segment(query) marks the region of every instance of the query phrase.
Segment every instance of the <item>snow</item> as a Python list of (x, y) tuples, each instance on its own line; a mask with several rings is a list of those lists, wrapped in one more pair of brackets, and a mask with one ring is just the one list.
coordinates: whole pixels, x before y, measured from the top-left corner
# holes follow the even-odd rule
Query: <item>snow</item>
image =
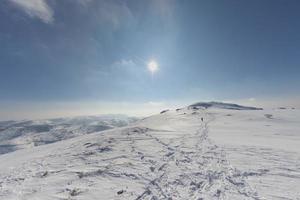
[(49, 144), (15, 151), (0, 156), (0, 199), (79, 199), (147, 199), (151, 200), (160, 199), (196, 199), (300, 199), (299, 185), (300, 181), (300, 113), (299, 109), (273, 110), (235, 109), (226, 107), (211, 106), (206, 109), (189, 107), (181, 109), (167, 111), (138, 121), (127, 126), (83, 135)]
[[(300, 199), (300, 192), (299, 188), (300, 182), (300, 114), (299, 110), (263, 110), (265, 111), (241, 112), (229, 112), (231, 111), (222, 112), (218, 111), (214, 112), (218, 119), (211, 124), (210, 135), (217, 145), (222, 147), (227, 153), (227, 157), (232, 165), (243, 171), (248, 173), (248, 183), (254, 186), (257, 192), (261, 195), (267, 197), (266, 199)], [(272, 118), (267, 117), (272, 114)]]
[(102, 115), (100, 116), (90, 116), (67, 118), (63, 118), (43, 120), (34, 120), (12, 121), (0, 122), (0, 154), (11, 152), (19, 149), (30, 148), (37, 146), (51, 143), (71, 138), (82, 135), (105, 130), (117, 127), (125, 126), (137, 120), (137, 118), (130, 117), (123, 115)]

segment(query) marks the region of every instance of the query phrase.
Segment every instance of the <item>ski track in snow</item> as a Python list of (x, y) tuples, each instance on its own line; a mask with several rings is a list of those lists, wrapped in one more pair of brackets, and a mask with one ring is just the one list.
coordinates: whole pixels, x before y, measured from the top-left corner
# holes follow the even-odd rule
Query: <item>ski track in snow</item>
[[(100, 135), (96, 134), (82, 137), (79, 141), (75, 138), (68, 141), (66, 148), (61, 148), (59, 144), (49, 145), (50, 151), (45, 144), (41, 151), (46, 152), (37, 158), (33, 158), (5, 172), (0, 172), (0, 199), (107, 199), (152, 200), (164, 199), (168, 200), (187, 199), (195, 200), (214, 199), (264, 199), (248, 182), (248, 176), (262, 176), (269, 171), (263, 170), (256, 172), (247, 172), (238, 170), (229, 163), (225, 150), (217, 145), (210, 137), (210, 123), (214, 121), (215, 115), (201, 111), (186, 114), (198, 120), (198, 128), (193, 132), (189, 131), (179, 134), (173, 130), (161, 129), (155, 129), (144, 126), (135, 126), (123, 128)], [(204, 117), (204, 123), (200, 120)]]

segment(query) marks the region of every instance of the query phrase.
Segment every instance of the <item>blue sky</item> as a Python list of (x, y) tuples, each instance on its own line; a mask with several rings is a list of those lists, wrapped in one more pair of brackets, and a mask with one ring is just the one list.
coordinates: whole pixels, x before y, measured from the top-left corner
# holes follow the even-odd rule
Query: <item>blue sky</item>
[[(163, 0), (142, 1), (138, 0), (3, 0), (0, 4), (0, 102), (1, 108), (0, 119), (36, 116), (38, 117), (62, 115), (67, 112), (73, 115), (88, 114), (97, 114), (130, 110), (137, 104), (135, 111), (160, 109), (165, 106), (178, 105), (204, 100), (247, 100), (251, 102), (261, 100), (298, 100), (300, 89), (300, 11), (300, 2), (296, 0), (213, 1), (209, 0), (204, 1), (192, 0), (187, 1)], [(154, 59), (159, 65), (159, 70), (154, 74), (149, 73), (146, 64)]]

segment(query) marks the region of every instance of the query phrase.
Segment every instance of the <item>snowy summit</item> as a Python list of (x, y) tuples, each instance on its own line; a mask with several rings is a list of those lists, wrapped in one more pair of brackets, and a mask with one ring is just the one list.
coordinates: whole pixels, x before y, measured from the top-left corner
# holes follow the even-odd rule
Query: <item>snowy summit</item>
[(227, 103), (219, 102), (215, 102), (211, 101), (213, 102), (201, 102), (190, 105), (189, 108), (195, 109), (202, 108), (206, 108), (204, 109), (211, 108), (219, 108), (224, 109), (241, 110), (264, 110), (261, 108), (252, 107), (246, 106), (242, 106), (237, 104)]

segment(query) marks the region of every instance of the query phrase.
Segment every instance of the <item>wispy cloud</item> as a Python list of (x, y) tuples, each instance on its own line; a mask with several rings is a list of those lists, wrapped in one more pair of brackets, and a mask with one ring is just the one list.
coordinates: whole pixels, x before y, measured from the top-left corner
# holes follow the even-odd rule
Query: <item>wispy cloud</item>
[(128, 59), (123, 59), (119, 61), (118, 61), (113, 64), (113, 67), (129, 67), (136, 66), (136, 64), (133, 60), (129, 59), (127, 60)]
[(133, 14), (133, 11), (128, 6), (126, 1), (101, 0), (71, 0), (78, 3), (89, 12), (90, 15), (97, 19), (98, 23), (102, 25), (107, 25), (114, 30), (119, 30), (120, 28), (128, 26), (134, 24), (136, 20)]
[(156, 12), (158, 12), (159, 15), (165, 18), (172, 18), (174, 9), (175, 1), (173, 0), (154, 0), (152, 1), (151, 1), (153, 5)]
[(16, 6), (23, 11), (28, 15), (33, 18), (38, 18), (44, 22), (45, 23), (52, 23), (54, 20), (54, 13), (50, 6), (47, 4), (46, 0), (8, 0), (11, 2)]
[(94, 0), (77, 0), (77, 2), (81, 4), (83, 6), (87, 6)]
[(164, 102), (159, 102), (161, 101), (156, 102), (152, 101), (150, 101), (145, 104), (146, 106), (157, 107), (161, 107), (166, 106), (166, 103)]
[[(140, 19), (136, 16), (138, 16), (139, 9), (136, 8), (128, 3), (128, 1), (99, 0), (69, 0), (80, 4), (82, 8), (87, 9), (90, 15), (94, 16), (100, 24), (108, 25), (114, 30), (118, 30), (122, 28), (130, 26), (134, 26), (138, 24)], [(173, 19), (173, 14), (175, 7), (175, 0), (152, 0), (144, 4), (150, 9), (149, 11), (160, 17), (164, 22), (169, 24)]]
[(98, 11), (99, 20), (102, 20), (102, 22), (111, 24), (113, 28), (113, 29), (117, 30), (118, 29), (124, 25), (129, 24), (134, 18), (131, 11), (127, 6), (125, 2), (119, 3), (117, 3), (113, 1), (102, 1), (99, 7), (99, 13)]

